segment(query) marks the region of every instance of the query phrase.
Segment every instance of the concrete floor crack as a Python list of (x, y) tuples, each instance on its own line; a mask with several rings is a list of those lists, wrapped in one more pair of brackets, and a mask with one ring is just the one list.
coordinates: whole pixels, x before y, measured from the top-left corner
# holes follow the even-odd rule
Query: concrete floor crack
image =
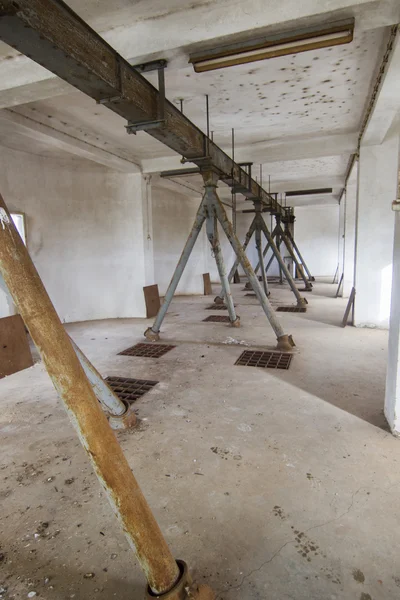
[[(273, 561), (287, 545), (295, 543), (295, 540), (287, 540), (272, 556), (272, 557), (263, 562), (258, 568), (252, 570), (248, 573), (244, 575), (241, 581), (238, 585), (229, 587), (223, 590), (217, 590), (216, 600), (222, 600), (221, 594), (227, 594), (234, 590), (240, 589), (245, 581), (255, 573), (260, 571), (264, 567)], [(333, 519), (329, 520), (317, 525), (311, 527), (305, 530), (306, 533), (314, 529), (320, 528), (336, 521), (348, 514), (353, 507), (355, 498), (362, 488), (361, 486), (359, 489), (352, 494), (351, 500), (348, 508), (342, 513), (338, 516)]]

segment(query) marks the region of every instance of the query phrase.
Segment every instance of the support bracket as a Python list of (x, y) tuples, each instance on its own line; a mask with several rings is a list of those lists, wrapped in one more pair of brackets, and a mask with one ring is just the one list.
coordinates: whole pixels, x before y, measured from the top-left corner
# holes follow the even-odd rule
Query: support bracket
[(154, 120), (138, 121), (128, 121), (126, 128), (128, 134), (135, 134), (139, 131), (149, 131), (147, 130), (158, 128), (165, 123), (165, 106), (166, 102), (165, 91), (165, 74), (164, 72), (167, 65), (167, 60), (159, 60), (157, 61), (153, 61), (139, 65), (135, 65), (132, 67), (143, 73), (157, 70), (158, 74), (158, 79), (159, 93), (157, 111), (157, 116)]

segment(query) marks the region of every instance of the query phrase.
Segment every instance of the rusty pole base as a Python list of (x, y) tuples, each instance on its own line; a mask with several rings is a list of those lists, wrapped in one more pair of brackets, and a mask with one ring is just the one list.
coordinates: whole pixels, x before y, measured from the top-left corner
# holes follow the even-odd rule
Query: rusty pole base
[(159, 332), (155, 332), (150, 326), (144, 333), (144, 336), (147, 340), (152, 341), (158, 341), (160, 338)]
[(109, 415), (109, 424), (113, 430), (124, 430), (132, 428), (137, 425), (137, 418), (132, 405), (127, 405), (129, 404), (124, 403), (126, 406), (126, 410), (123, 414), (118, 416), (116, 415)]
[(148, 586), (145, 596), (145, 600), (154, 600), (154, 598), (162, 600), (215, 600), (216, 596), (212, 589), (208, 586), (203, 584), (197, 584), (193, 582), (186, 564), (184, 561), (176, 560), (180, 570), (180, 577), (178, 581), (170, 591), (160, 595), (155, 595)]
[(221, 305), (224, 304), (224, 299), (219, 296), (216, 296), (214, 299), (214, 303), (217, 304)]
[(315, 276), (314, 278), (313, 276), (309, 278), (309, 281), (315, 281)]
[(240, 318), (238, 315), (237, 318), (233, 321), (231, 321), (230, 325), (235, 328), (240, 328), (241, 324), (240, 326)]
[(308, 301), (305, 297), (300, 299), (297, 303), (297, 307), (304, 308), (308, 305)]
[(286, 334), (277, 338), (278, 343), (277, 344), (277, 350), (284, 352), (291, 351), (295, 345), (295, 344), (291, 335), (286, 335)]

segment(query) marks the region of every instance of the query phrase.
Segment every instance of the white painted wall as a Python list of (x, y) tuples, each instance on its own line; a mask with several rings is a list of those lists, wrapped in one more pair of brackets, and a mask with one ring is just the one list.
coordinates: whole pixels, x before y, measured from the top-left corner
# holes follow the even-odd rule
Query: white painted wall
[[(164, 295), (169, 284), (193, 224), (201, 198), (193, 198), (166, 188), (155, 185), (152, 188), (152, 205), (154, 272), (154, 278), (159, 287), (160, 295)], [(203, 279), (202, 274), (208, 271), (208, 267), (205, 253), (206, 249), (205, 227), (203, 227), (177, 289), (176, 294), (203, 294)]]
[(318, 206), (313, 206), (295, 207), (294, 239), (313, 277), (323, 276), (333, 277), (336, 270), (338, 259), (339, 212), (339, 205), (322, 205)]
[(356, 326), (388, 328), (390, 311), (394, 229), (394, 219), (390, 204), (396, 198), (399, 162), (399, 131), (392, 131), (381, 145), (373, 146), (361, 146), (360, 150), (358, 176), (358, 197), (356, 247), (356, 283), (355, 316), (354, 321)]
[[(21, 211), (26, 215), (28, 249), (59, 315), (63, 321), (70, 322), (96, 319), (145, 316), (143, 295), (144, 275), (142, 214), (142, 176), (138, 174), (124, 174), (113, 172), (88, 161), (56, 159), (0, 148), (0, 190), (10, 210)], [(9, 312), (4, 293), (0, 291), (0, 316), (7, 316)]]

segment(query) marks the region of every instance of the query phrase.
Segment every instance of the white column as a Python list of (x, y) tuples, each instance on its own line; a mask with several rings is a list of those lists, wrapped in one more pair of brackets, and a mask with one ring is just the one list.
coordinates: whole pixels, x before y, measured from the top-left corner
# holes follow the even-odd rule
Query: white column
[(343, 291), (342, 296), (348, 298), (350, 294), (351, 290), (354, 285), (355, 261), (356, 227), (357, 190), (357, 184), (358, 162), (355, 162), (346, 186), (344, 224), (344, 241), (343, 264)]
[(390, 322), (388, 352), (387, 370), (385, 400), (385, 406), (384, 410), (386, 418), (393, 433), (400, 436), (400, 212), (395, 212), (395, 229), (394, 236), (393, 267), (392, 292)]
[(344, 230), (345, 210), (346, 194), (345, 190), (341, 198), (339, 206), (339, 213), (338, 236), (338, 268), (337, 281), (339, 281), (340, 277), (344, 270)]
[(355, 282), (356, 292), (354, 325), (361, 327), (372, 327), (389, 328), (394, 229), (394, 220), (391, 208), (392, 201), (396, 199), (399, 161), (399, 133), (395, 130), (388, 134), (382, 144), (371, 146), (361, 146), (360, 150), (358, 178)]

